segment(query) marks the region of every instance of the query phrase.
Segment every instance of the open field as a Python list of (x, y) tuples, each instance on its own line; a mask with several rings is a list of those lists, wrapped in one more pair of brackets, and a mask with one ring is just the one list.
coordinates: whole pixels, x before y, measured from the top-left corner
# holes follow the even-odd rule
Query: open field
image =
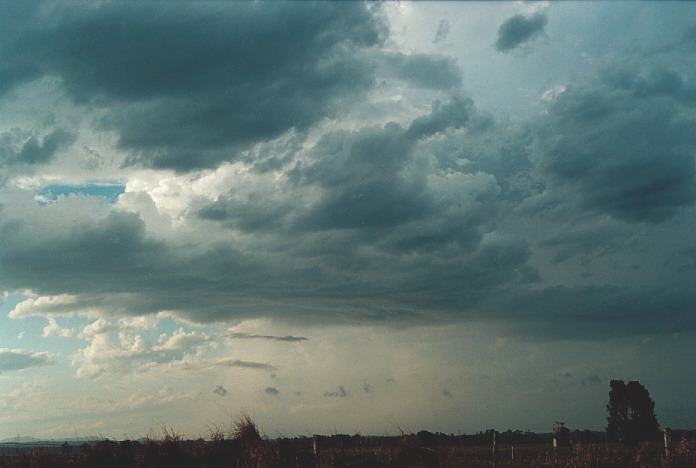
[(5, 446), (0, 453), (0, 466), (16, 468), (81, 467), (107, 468), (136, 467), (158, 467), (302, 468), (517, 468), (538, 467), (561, 468), (606, 468), (610, 467), (673, 468), (696, 467), (696, 440), (684, 439), (675, 443), (669, 456), (665, 455), (663, 447), (659, 442), (644, 443), (633, 447), (625, 447), (618, 444), (590, 443), (577, 443), (570, 447), (559, 448), (556, 454), (550, 443), (519, 443), (498, 445), (494, 456), (491, 445), (470, 445), (465, 435), (451, 440), (431, 440), (426, 443), (417, 436), (383, 437), (338, 436), (316, 439), (305, 437), (289, 439), (266, 439), (251, 433), (228, 437), (217, 436), (210, 440), (185, 440), (170, 434), (158, 439), (149, 439), (142, 441), (99, 441), (70, 446)]

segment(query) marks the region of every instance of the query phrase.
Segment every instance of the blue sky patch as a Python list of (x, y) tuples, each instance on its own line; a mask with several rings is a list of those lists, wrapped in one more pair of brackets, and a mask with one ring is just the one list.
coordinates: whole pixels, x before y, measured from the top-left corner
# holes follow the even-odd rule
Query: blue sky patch
[(121, 184), (102, 184), (90, 183), (77, 185), (61, 184), (47, 185), (39, 190), (37, 193), (47, 200), (55, 200), (61, 196), (67, 196), (72, 194), (86, 196), (101, 197), (113, 204), (117, 199), (125, 190), (125, 185)]

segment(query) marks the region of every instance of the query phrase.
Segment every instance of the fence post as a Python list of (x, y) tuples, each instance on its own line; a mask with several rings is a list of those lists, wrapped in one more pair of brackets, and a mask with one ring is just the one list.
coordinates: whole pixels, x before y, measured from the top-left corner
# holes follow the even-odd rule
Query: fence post
[(493, 457), (494, 467), (497, 467), (497, 450), (496, 437), (497, 431), (493, 430), (492, 449), (492, 453)]
[(315, 463), (316, 468), (320, 467), (319, 443), (319, 437), (315, 434), (312, 439), (312, 446)]
[(664, 449), (665, 457), (669, 457), (671, 452), (671, 430), (670, 428), (666, 428), (665, 427), (663, 436), (664, 438)]
[(511, 446), (511, 461), (515, 462), (514, 461), (515, 457), (515, 447), (513, 443)]

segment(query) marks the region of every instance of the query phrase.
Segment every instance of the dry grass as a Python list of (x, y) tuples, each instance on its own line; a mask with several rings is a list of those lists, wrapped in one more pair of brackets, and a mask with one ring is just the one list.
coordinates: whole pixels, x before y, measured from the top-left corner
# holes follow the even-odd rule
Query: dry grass
[(217, 427), (211, 428), (209, 439), (188, 440), (171, 428), (163, 428), (161, 436), (150, 436), (141, 442), (131, 441), (116, 442), (107, 440), (89, 443), (72, 449), (34, 449), (0, 456), (0, 467), (17, 468), (89, 467), (100, 468), (186, 468), (190, 467), (209, 468), (446, 468), (677, 468), (696, 467), (696, 440), (685, 439), (675, 443), (670, 453), (666, 455), (660, 443), (647, 443), (634, 447), (625, 447), (617, 444), (579, 443), (571, 448), (561, 448), (556, 453), (548, 443), (522, 443), (515, 445), (514, 454), (510, 444), (500, 444), (494, 458), (490, 445), (482, 445), (480, 440), (473, 439), (477, 445), (468, 445), (466, 439), (427, 437), (405, 434), (401, 437), (370, 438), (343, 436), (321, 439), (318, 452), (314, 452), (311, 438), (301, 438), (268, 440), (249, 414), (243, 414), (233, 421), (227, 432)]

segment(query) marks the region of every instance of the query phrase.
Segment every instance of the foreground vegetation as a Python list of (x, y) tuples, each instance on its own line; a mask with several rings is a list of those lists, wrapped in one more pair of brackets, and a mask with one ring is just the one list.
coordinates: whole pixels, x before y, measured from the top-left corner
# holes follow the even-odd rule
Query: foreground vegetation
[(117, 442), (106, 440), (86, 443), (75, 447), (65, 445), (52, 448), (34, 448), (0, 455), (0, 466), (13, 468), (76, 467), (113, 468), (143, 467), (154, 468), (222, 467), (239, 468), (416, 468), (525, 468), (538, 467), (561, 468), (602, 468), (606, 467), (675, 468), (696, 467), (696, 439), (683, 437), (666, 455), (663, 445), (657, 441), (630, 446), (601, 443), (596, 440), (587, 440), (554, 450), (549, 441), (530, 433), (499, 433), (495, 451), (486, 442), (492, 432), (472, 436), (450, 436), (427, 433), (407, 434), (397, 437), (372, 437), (348, 436), (284, 438), (271, 440), (263, 437), (251, 418), (242, 417), (229, 432), (213, 430), (208, 440), (186, 440), (172, 431), (165, 429), (163, 437), (134, 441)]

